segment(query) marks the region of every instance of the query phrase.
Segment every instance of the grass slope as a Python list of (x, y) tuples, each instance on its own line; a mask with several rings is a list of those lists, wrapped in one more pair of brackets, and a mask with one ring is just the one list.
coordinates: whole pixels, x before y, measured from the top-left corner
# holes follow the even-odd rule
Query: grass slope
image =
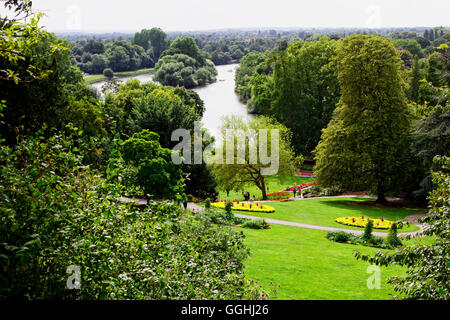
[[(150, 73), (154, 72), (154, 68), (150, 68), (148, 69), (140, 69), (135, 71), (119, 72), (115, 72), (114, 75), (116, 77), (127, 77)], [(105, 76), (101, 75), (88, 75), (90, 76), (85, 76), (84, 79), (87, 84), (91, 84), (103, 81), (108, 79)]]
[[(281, 180), (276, 176), (270, 176), (265, 179), (266, 184), (269, 188), (268, 193), (278, 192), (290, 187), (304, 183), (314, 182), (315, 178), (309, 178), (293, 176), (287, 177), (283, 180)], [(228, 197), (224, 191), (219, 192), (220, 199), (225, 200), (244, 200), (242, 194), (242, 190), (236, 191), (231, 191)], [(262, 198), (262, 194), (260, 190), (256, 186), (252, 185), (247, 186), (242, 188), (250, 193), (251, 197), (255, 196), (258, 200)]]
[[(389, 220), (394, 221), (403, 219), (407, 216), (417, 213), (427, 211), (425, 209), (407, 208), (378, 207), (367, 205), (359, 205), (358, 202), (367, 201), (374, 201), (376, 200), (365, 198), (320, 198), (286, 202), (275, 202), (267, 203), (277, 210), (273, 213), (244, 212), (245, 214), (255, 216), (316, 225), (362, 230), (361, 228), (343, 225), (334, 221), (337, 217), (354, 216), (358, 217), (363, 216), (373, 218), (378, 218), (382, 217)], [(399, 232), (408, 232), (418, 230), (418, 226), (410, 225), (408, 227), (404, 226)], [(374, 231), (384, 231), (379, 228)], [(244, 214), (243, 212), (235, 212), (240, 213)]]
[(377, 299), (390, 299), (394, 292), (392, 286), (387, 283), (387, 279), (392, 276), (405, 274), (406, 269), (398, 266), (381, 267), (381, 289), (371, 289), (367, 288), (367, 279), (372, 275), (367, 273), (367, 268), (370, 264), (355, 259), (352, 254), (353, 250), (357, 250), (364, 254), (373, 254), (381, 249), (332, 242), (325, 238), (326, 232), (278, 225), (272, 225), (272, 229), (266, 230), (239, 229), (246, 234), (246, 243), (251, 251), (251, 255), (246, 262), (246, 276), (262, 285), (265, 290), (270, 293), (272, 287), (269, 282), (282, 285), (274, 299), (316, 299), (320, 300), (333, 299), (345, 300), (354, 299), (370, 300)]

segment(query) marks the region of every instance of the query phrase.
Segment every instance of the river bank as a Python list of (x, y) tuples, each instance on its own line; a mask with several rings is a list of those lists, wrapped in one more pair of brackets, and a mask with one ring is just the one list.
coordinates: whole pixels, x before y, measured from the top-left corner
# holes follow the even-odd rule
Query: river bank
[[(114, 78), (133, 77), (138, 75), (147, 74), (153, 74), (154, 72), (154, 68), (150, 68), (146, 69), (141, 69), (133, 71), (117, 72), (114, 73)], [(107, 81), (107, 77), (101, 74), (97, 75), (89, 75), (84, 77), (85, 82), (90, 85), (100, 82), (102, 82)]]

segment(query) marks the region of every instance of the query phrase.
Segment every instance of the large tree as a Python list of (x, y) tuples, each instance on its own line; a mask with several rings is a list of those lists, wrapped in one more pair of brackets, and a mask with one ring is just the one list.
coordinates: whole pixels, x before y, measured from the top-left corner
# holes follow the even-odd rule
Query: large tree
[(411, 117), (403, 90), (400, 72), (400, 58), (398, 52), (389, 40), (375, 35), (354, 35), (344, 39), (337, 49), (336, 65), (342, 94), (332, 119), (328, 126), (323, 132), (320, 142), (316, 149), (316, 161), (315, 172), (321, 184), (325, 186), (337, 185), (352, 190), (368, 190), (378, 194), (378, 203), (386, 203), (385, 193), (399, 191), (408, 175), (410, 155), (408, 151), (409, 145), (408, 136), (411, 123)]
[(171, 160), (171, 150), (166, 148), (162, 148), (159, 142), (159, 135), (148, 130), (143, 130), (142, 132), (136, 133), (129, 139), (123, 143), (123, 156), (126, 163), (131, 166), (130, 172), (133, 172), (131, 181), (134, 184), (141, 187), (144, 191), (147, 197), (161, 197), (173, 199), (183, 194), (184, 190), (184, 184), (181, 167), (174, 164)]
[[(316, 147), (320, 137), (322, 129), (326, 127), (330, 120), (340, 95), (339, 85), (333, 69), (330, 65), (330, 61), (335, 55), (335, 49), (338, 42), (325, 37), (315, 42), (299, 42), (290, 45), (287, 51), (281, 51), (271, 59), (275, 62), (273, 76), (273, 94), (271, 106), (264, 114), (275, 117), (280, 122), (292, 130), (293, 136), (293, 143), (296, 152), (305, 155), (310, 153)], [(255, 100), (261, 99), (257, 94)]]
[(152, 50), (153, 54), (154, 61), (157, 62), (161, 54), (168, 46), (167, 36), (166, 33), (159, 28), (153, 28), (149, 30), (148, 29), (144, 29), (134, 35), (132, 42), (142, 47), (146, 51), (150, 49)]
[[(291, 146), (291, 139), (292, 135), (289, 129), (269, 117), (261, 116), (252, 120), (247, 123), (237, 116), (225, 117), (222, 129), (222, 141), (221, 148), (216, 149), (216, 152), (223, 152), (223, 164), (214, 164), (214, 169), (215, 175), (221, 177), (225, 176), (234, 182), (233, 185), (237, 186), (245, 184), (252, 184), (258, 187), (261, 191), (262, 195), (262, 199), (267, 200), (267, 195), (266, 178), (267, 176), (262, 169), (270, 167), (273, 163), (269, 164), (262, 162), (261, 153), (266, 146), (261, 141), (261, 130), (267, 130), (267, 155), (278, 162), (278, 170), (269, 174), (276, 175), (280, 178), (294, 174), (295, 170), (295, 162), (293, 149)], [(278, 156), (275, 147), (272, 143), (272, 134), (276, 134), (271, 130), (278, 130), (279, 135), (278, 144)], [(234, 144), (227, 148), (234, 150), (232, 159), (234, 163), (228, 163), (226, 155), (227, 144)], [(234, 130), (235, 136), (233, 141), (228, 140), (226, 134), (226, 130)], [(238, 147), (239, 141), (245, 141), (241, 147), (245, 146), (243, 157), (240, 157)], [(253, 157), (257, 160), (253, 162), (250, 150), (254, 150)]]

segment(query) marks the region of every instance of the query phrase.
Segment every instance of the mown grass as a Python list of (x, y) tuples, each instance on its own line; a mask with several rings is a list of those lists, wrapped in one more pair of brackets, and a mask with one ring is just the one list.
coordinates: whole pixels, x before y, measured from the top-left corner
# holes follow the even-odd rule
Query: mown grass
[[(278, 192), (290, 187), (304, 183), (314, 182), (315, 178), (292, 176), (287, 177), (281, 181), (278, 176), (270, 176), (265, 179), (266, 186), (269, 188), (267, 192), (268, 193)], [(244, 197), (242, 195), (242, 190), (250, 192), (251, 199), (254, 195), (257, 200), (259, 200), (262, 198), (262, 194), (260, 190), (254, 184), (246, 186), (240, 190), (236, 191), (232, 190), (228, 197), (225, 191), (220, 191), (219, 194), (220, 199), (225, 200), (244, 200)]]
[[(391, 221), (403, 220), (407, 216), (427, 210), (420, 208), (405, 208), (381, 207), (361, 204), (361, 202), (376, 201), (373, 199), (348, 197), (350, 198), (319, 198), (285, 202), (270, 202), (269, 205), (275, 208), (275, 213), (244, 212), (245, 214), (255, 216), (316, 225), (351, 229), (362, 230), (362, 228), (349, 226), (337, 223), (335, 219), (339, 217), (353, 216), (358, 217), (363, 216), (373, 218), (384, 218)], [(405, 226), (398, 232), (411, 232), (419, 229), (416, 225)], [(374, 229), (381, 232), (388, 230)]]
[[(274, 299), (317, 299), (321, 300), (332, 299), (346, 300), (357, 299), (367, 300), (380, 299), (390, 299), (394, 292), (392, 286), (386, 283), (388, 278), (397, 275), (404, 275), (407, 269), (397, 266), (381, 267), (381, 289), (368, 289), (367, 280), (372, 274), (367, 273), (368, 263), (356, 260), (353, 255), (353, 251), (357, 250), (364, 254), (374, 255), (380, 249), (333, 242), (326, 239), (326, 232), (279, 225), (273, 225), (270, 230), (257, 230), (236, 228), (243, 231), (246, 236), (246, 243), (250, 249), (251, 255), (246, 261), (246, 274), (247, 278), (258, 282), (269, 294), (273, 286), (269, 283), (281, 285)], [(407, 242), (430, 242), (430, 238), (410, 240)]]
[[(129, 77), (144, 74), (155, 72), (154, 71), (153, 67), (148, 69), (140, 69), (135, 71), (119, 72), (115, 72), (114, 75), (116, 77)], [(103, 81), (108, 79), (105, 76), (101, 75), (88, 75), (90, 76), (85, 76), (84, 79), (87, 84), (91, 84)]]

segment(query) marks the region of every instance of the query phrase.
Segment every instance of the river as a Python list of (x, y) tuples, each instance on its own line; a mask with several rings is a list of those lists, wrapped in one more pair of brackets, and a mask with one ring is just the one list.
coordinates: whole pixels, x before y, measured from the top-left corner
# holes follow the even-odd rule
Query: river
[[(231, 64), (227, 65), (215, 66), (218, 72), (217, 81), (206, 86), (194, 89), (205, 103), (205, 112), (202, 120), (204, 128), (208, 129), (211, 134), (217, 138), (219, 138), (220, 129), (223, 116), (236, 115), (241, 117), (245, 120), (251, 120), (254, 116), (247, 113), (246, 105), (240, 102), (238, 97), (234, 91), (235, 83), (235, 74), (239, 64)], [(144, 83), (153, 80), (153, 74), (144, 74), (135, 76), (120, 78), (121, 81), (125, 82), (130, 79), (137, 79)], [(105, 82), (100, 82), (92, 84), (92, 86), (99, 90)]]

